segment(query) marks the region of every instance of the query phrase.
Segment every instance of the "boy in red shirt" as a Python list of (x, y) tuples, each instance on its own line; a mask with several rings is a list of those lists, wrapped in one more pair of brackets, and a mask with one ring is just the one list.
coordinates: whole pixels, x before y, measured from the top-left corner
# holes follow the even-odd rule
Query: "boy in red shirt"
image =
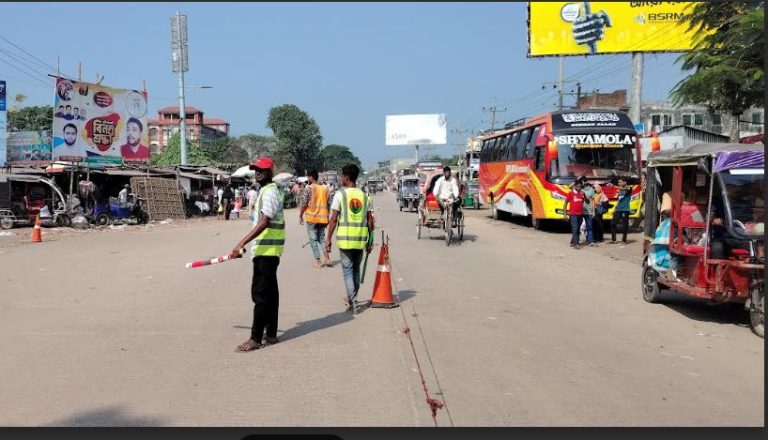
[(583, 220), (584, 199), (584, 195), (581, 191), (583, 186), (579, 180), (573, 184), (572, 190), (566, 197), (564, 209), (569, 217), (572, 231), (572, 236), (570, 246), (579, 249), (580, 228)]

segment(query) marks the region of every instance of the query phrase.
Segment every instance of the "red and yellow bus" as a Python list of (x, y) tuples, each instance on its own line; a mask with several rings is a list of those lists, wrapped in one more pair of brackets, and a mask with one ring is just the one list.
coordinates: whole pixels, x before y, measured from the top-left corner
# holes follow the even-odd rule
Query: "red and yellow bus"
[(494, 219), (498, 219), (501, 213), (529, 217), (533, 227), (539, 230), (544, 220), (566, 220), (563, 205), (571, 183), (581, 177), (599, 184), (612, 203), (611, 209), (604, 215), (604, 219), (612, 218), (618, 191), (616, 179), (623, 176), (633, 188), (630, 205), (630, 218), (638, 218), (642, 201), (638, 153), (639, 147), (638, 136), (626, 112), (590, 109), (552, 112), (509, 125), (505, 129), (481, 137), (482, 144), (479, 171), (480, 195), (483, 203), (491, 206)]

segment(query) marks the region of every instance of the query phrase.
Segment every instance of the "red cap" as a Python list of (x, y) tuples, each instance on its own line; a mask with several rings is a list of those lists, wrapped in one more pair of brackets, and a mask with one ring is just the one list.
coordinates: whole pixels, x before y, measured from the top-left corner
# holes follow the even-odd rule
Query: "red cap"
[(257, 160), (253, 162), (251, 162), (249, 168), (252, 169), (270, 169), (274, 168), (274, 163), (271, 159), (264, 157), (262, 157)]

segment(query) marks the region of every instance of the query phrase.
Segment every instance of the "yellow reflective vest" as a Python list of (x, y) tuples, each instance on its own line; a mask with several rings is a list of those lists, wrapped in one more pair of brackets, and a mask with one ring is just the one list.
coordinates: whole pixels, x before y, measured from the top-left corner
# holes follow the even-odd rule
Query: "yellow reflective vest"
[[(281, 256), (283, 252), (285, 241), (285, 223), (284, 216), (280, 215), (281, 219), (271, 219), (266, 229), (253, 240), (252, 249), (252, 257), (263, 256)], [(256, 205), (257, 207), (256, 219), (262, 215), (263, 199), (264, 195), (270, 190), (277, 191), (280, 202), (280, 210), (282, 211), (283, 196), (279, 192), (276, 183), (270, 183), (262, 188), (259, 192)]]
[(338, 216), (338, 226), (336, 236), (339, 249), (347, 250), (354, 249), (365, 249), (367, 244), (369, 234), (367, 212), (368, 212), (369, 202), (367, 195), (361, 190), (357, 188), (344, 188), (338, 191), (341, 199), (341, 210)]

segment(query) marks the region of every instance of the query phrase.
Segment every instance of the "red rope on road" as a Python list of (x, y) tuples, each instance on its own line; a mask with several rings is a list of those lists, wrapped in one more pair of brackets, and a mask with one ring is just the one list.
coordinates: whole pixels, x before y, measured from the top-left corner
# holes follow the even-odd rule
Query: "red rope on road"
[(404, 334), (407, 336), (413, 352), (422, 385), (426, 398), (426, 402), (430, 408), (435, 427), (439, 427), (437, 420), (437, 410), (443, 408), (444, 404), (436, 399), (430, 397), (429, 393), (419, 360), (415, 348), (411, 335), (410, 329), (407, 325), (403, 330)]

